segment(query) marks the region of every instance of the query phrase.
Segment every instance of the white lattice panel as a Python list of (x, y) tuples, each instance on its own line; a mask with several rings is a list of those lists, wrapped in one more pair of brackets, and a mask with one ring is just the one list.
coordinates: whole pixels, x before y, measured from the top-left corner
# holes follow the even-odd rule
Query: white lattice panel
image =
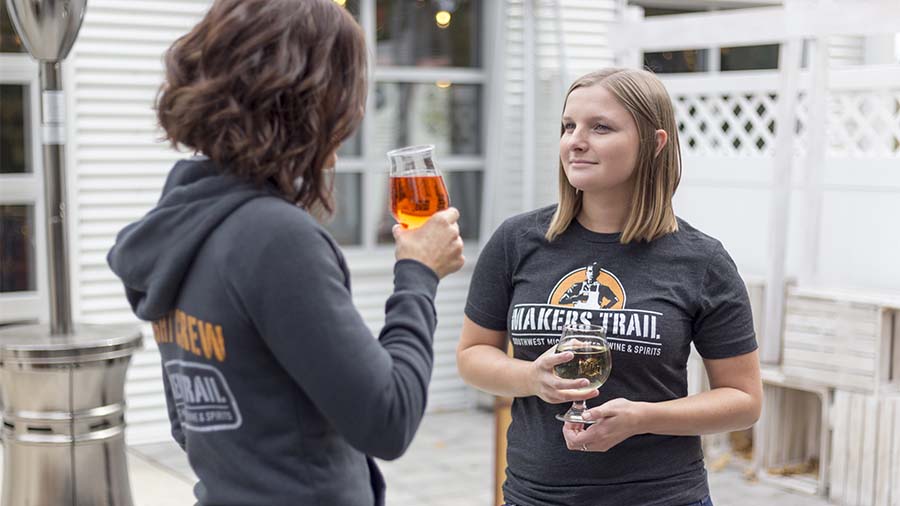
[(829, 153), (835, 155), (873, 157), (900, 157), (900, 88), (890, 90), (873, 90), (833, 93), (830, 98), (828, 131), (829, 139)]
[[(673, 99), (682, 149), (687, 154), (705, 156), (756, 157), (771, 157), (774, 153), (778, 98), (778, 76), (774, 71), (743, 73), (739, 76), (717, 76), (664, 77)], [(878, 158), (900, 158), (900, 91), (895, 70), (870, 69), (836, 70), (832, 72), (833, 85), (827, 96), (826, 115), (827, 155), (839, 157)], [(796, 134), (794, 156), (803, 156), (807, 151), (806, 131), (809, 122), (808, 93), (804, 90), (798, 94)], [(802, 87), (809, 87), (808, 76), (804, 75)]]
[[(775, 142), (777, 95), (775, 91), (741, 93), (724, 90), (720, 93), (710, 94), (680, 94), (674, 96), (675, 113), (678, 123), (681, 146), (684, 151), (698, 155), (755, 157), (772, 156)], [(800, 94), (799, 99), (797, 132), (802, 135), (807, 115), (805, 103), (805, 94)], [(804, 153), (802, 142), (798, 142), (796, 154)]]

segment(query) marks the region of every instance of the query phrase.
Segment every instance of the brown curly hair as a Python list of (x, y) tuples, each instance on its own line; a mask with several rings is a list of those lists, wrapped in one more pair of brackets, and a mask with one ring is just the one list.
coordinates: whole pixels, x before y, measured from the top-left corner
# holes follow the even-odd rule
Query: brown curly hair
[(155, 102), (159, 121), (173, 147), (179, 144), (210, 157), (223, 171), (260, 183), (273, 182), (286, 198), (318, 214), (329, 214), (333, 211), (332, 188), (323, 171), (329, 157), (356, 129), (362, 120), (366, 98), (366, 45), (363, 31), (350, 14), (330, 0), (216, 0), (204, 18), (191, 31), (174, 42), (165, 55), (166, 79)]

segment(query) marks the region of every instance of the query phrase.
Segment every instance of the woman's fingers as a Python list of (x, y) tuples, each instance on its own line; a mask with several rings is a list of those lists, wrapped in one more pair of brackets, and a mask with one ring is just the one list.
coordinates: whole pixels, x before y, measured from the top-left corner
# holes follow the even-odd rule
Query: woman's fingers
[(584, 425), (569, 422), (565, 422), (563, 426), (563, 433), (566, 444), (568, 449), (573, 450), (578, 449), (574, 441), (577, 436), (584, 430)]
[(564, 401), (571, 401), (571, 402), (591, 399), (599, 395), (599, 391), (595, 389), (587, 392), (579, 390), (570, 390), (559, 390), (559, 394)]
[[(555, 384), (551, 384), (547, 386), (547, 394), (544, 398), (545, 401), (556, 404), (570, 402), (586, 400), (599, 396), (599, 391), (595, 389), (587, 391), (578, 389), (583, 385), (572, 388), (557, 388)], [(564, 380), (567, 381), (580, 381), (578, 380)]]
[(580, 389), (588, 387), (590, 383), (586, 378), (570, 379), (565, 379), (554, 376), (550, 386), (558, 390), (565, 390)]
[(574, 353), (569, 351), (565, 351), (567, 352), (546, 354), (544, 361), (547, 366), (551, 367), (571, 361), (574, 357)]

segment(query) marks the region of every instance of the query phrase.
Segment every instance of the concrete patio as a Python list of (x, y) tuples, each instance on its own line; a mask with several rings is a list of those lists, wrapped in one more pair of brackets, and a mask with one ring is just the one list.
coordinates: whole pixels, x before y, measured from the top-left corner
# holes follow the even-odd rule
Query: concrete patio
[[(492, 498), (493, 415), (480, 409), (457, 412), (428, 414), (413, 444), (403, 457), (395, 461), (380, 463), (388, 484), (387, 504), (391, 506), (442, 506), (457, 505), (490, 506)], [(193, 504), (192, 486), (196, 479), (182, 451), (173, 442), (130, 447), (129, 454), (131, 482), (136, 506), (176, 506)], [(757, 506), (761, 504), (791, 506), (825, 506), (831, 504), (822, 498), (786, 491), (764, 483), (747, 481), (742, 474), (743, 464), (733, 463), (720, 471), (710, 472), (710, 482), (715, 506)]]

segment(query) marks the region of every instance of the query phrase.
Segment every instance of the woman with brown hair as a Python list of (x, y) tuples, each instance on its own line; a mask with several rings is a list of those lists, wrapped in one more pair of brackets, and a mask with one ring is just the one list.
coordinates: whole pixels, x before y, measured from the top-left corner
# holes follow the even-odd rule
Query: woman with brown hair
[(166, 57), (166, 81), (157, 100), (158, 117), (168, 139), (203, 156), (178, 162), (168, 176), (160, 201), (148, 214), (120, 232), (107, 260), (121, 280), (136, 316), (152, 323), (162, 359), (163, 379), (174, 439), (184, 448), (199, 481), (194, 490), (200, 505), (384, 504), (384, 482), (370, 455), (390, 460), (404, 453), (423, 416), (433, 359), (432, 340), (436, 324), (434, 298), (439, 279), (459, 269), (464, 261), (455, 208), (447, 209), (414, 231), (395, 227), (394, 293), (387, 299), (384, 326), (376, 340), (352, 302), (348, 269), (337, 244), (316, 219), (332, 211), (331, 172), (339, 146), (361, 122), (366, 96), (366, 47), (362, 31), (349, 14), (330, 0), (216, 0), (202, 21), (173, 44)]
[[(575, 505), (608, 505), (711, 506), (699, 435), (750, 427), (759, 416), (762, 393), (756, 343), (747, 293), (735, 265), (720, 243), (675, 216), (671, 202), (682, 171), (677, 132), (671, 100), (661, 82), (649, 71), (610, 68), (582, 76), (568, 90), (561, 121), (558, 204), (511, 218), (501, 225), (482, 251), (472, 278), (457, 356), (460, 373), (467, 382), (493, 394), (514, 397), (508, 443), (505, 502), (520, 506)], [(612, 355), (612, 373), (599, 390), (587, 388), (588, 378), (564, 380), (552, 374), (554, 366), (573, 360), (573, 352), (554, 353), (563, 326), (602, 326)], [(703, 358), (712, 390), (687, 397), (686, 367), (692, 342)], [(592, 399), (581, 423), (561, 423), (553, 416), (565, 410), (557, 404)], [(507, 343), (512, 342), (514, 357), (506, 356)]]

